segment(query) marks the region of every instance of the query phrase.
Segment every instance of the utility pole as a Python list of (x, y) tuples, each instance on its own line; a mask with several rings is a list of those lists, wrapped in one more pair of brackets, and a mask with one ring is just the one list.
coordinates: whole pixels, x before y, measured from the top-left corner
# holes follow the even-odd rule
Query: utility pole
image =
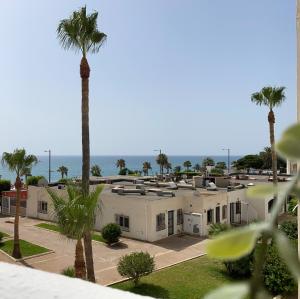
[(50, 150), (46, 150), (43, 152), (48, 152), (48, 166), (49, 176), (48, 181), (50, 184), (51, 180), (51, 150), (49, 149)]

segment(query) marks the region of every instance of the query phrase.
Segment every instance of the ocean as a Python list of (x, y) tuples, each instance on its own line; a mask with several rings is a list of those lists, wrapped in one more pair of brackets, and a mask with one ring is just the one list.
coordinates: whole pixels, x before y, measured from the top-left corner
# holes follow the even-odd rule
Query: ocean
[[(147, 161), (151, 163), (152, 168), (149, 172), (149, 175), (155, 174), (159, 172), (159, 167), (155, 160), (157, 156), (91, 156), (91, 165), (98, 164), (102, 170), (102, 176), (117, 175), (119, 171), (116, 165), (116, 161), (121, 158), (125, 160), (127, 168), (133, 170), (142, 170), (142, 166), (143, 162)], [(76, 177), (81, 175), (81, 156), (51, 156), (51, 182), (56, 181), (62, 177), (56, 170), (62, 165), (66, 166), (68, 169), (68, 177)], [(202, 160), (208, 156), (185, 156), (168, 156), (173, 168), (179, 164), (184, 170), (183, 161), (190, 160), (193, 166), (197, 163), (202, 164)], [(38, 156), (39, 163), (32, 168), (32, 175), (41, 175), (48, 179), (48, 156)], [(13, 182), (15, 178), (15, 174), (8, 171), (8, 169), (0, 165), (0, 176), (5, 179), (9, 179)], [(225, 162), (227, 166), (227, 156), (210, 156), (216, 162)], [(239, 159), (241, 156), (231, 156), (229, 160), (233, 161)]]

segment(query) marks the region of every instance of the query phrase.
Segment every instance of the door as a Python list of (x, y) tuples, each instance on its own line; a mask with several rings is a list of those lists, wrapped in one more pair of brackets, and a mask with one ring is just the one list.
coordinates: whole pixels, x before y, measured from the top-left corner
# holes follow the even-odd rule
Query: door
[(234, 203), (230, 203), (230, 223), (234, 223)]
[(169, 236), (174, 234), (174, 211), (168, 211), (168, 234)]
[(220, 223), (220, 206), (219, 206), (217, 207), (216, 208), (216, 223)]

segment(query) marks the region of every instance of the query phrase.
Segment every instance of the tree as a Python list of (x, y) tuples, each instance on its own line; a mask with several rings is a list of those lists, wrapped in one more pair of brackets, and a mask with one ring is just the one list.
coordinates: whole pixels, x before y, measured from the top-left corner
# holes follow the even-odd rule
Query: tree
[(114, 243), (117, 243), (119, 240), (120, 235), (121, 237), (121, 229), (119, 225), (115, 223), (109, 223), (102, 228), (102, 236), (105, 241), (109, 246)]
[(198, 163), (196, 163), (193, 168), (195, 170), (193, 171), (200, 172), (201, 170), (201, 165)]
[(118, 168), (120, 168), (120, 171), (126, 167), (126, 163), (124, 159), (119, 159), (118, 161), (117, 159), (116, 166)]
[(166, 168), (167, 173), (168, 175), (171, 169), (172, 171), (172, 164), (169, 162), (167, 162), (164, 166), (165, 170)]
[(277, 184), (277, 156), (275, 150), (275, 138), (274, 131), (275, 117), (273, 109), (280, 106), (284, 102), (285, 98), (285, 87), (273, 87), (269, 86), (264, 88), (259, 92), (253, 93), (251, 97), (251, 101), (257, 105), (261, 106), (263, 105), (269, 108), (268, 118), (269, 126), (270, 143), (271, 147), (272, 161), (273, 183), (275, 187)]
[(257, 169), (261, 169), (263, 164), (263, 162), (260, 156), (258, 155), (247, 155), (235, 161), (234, 165), (238, 170), (245, 169), (246, 169), (248, 173), (250, 170), (250, 168)]
[(227, 169), (226, 163), (224, 162), (217, 162), (215, 168), (222, 169), (223, 170)]
[(148, 176), (149, 174), (149, 170), (152, 169), (151, 164), (150, 162), (145, 161), (143, 164), (143, 171), (145, 176)]
[(103, 186), (98, 187), (88, 195), (82, 192), (82, 189), (76, 186), (69, 185), (67, 188), (67, 198), (64, 196), (59, 196), (56, 192), (49, 188), (46, 189), (51, 197), (60, 233), (64, 235), (68, 238), (76, 240), (75, 257), (74, 267), (75, 269), (75, 275), (77, 278), (86, 279), (86, 267), (83, 248), (82, 239), (87, 232), (91, 232), (93, 230), (95, 218), (95, 211), (98, 205), (98, 200)]
[(203, 168), (204, 167), (209, 166), (214, 166), (215, 164), (214, 160), (210, 157), (208, 157), (204, 159), (202, 163)]
[(99, 165), (96, 164), (91, 167), (91, 172), (92, 176), (102, 177), (101, 176), (101, 169)]
[(162, 153), (161, 153), (157, 156), (156, 161), (157, 163), (160, 167), (160, 173), (162, 176), (163, 172), (163, 168), (170, 162), (168, 162), (168, 158), (166, 154)]
[[(272, 167), (272, 152), (271, 147), (265, 147), (264, 150), (259, 153), (259, 155), (261, 158), (263, 162), (262, 170), (263, 169), (271, 169)], [(286, 168), (286, 161), (281, 158), (282, 157), (277, 157), (277, 164), (278, 168)]]
[(68, 168), (65, 166), (63, 165), (59, 167), (57, 171), (58, 172), (61, 174), (61, 178), (63, 179), (65, 175), (67, 178), (68, 174)]
[(120, 260), (118, 264), (118, 272), (119, 272), (121, 276), (130, 278), (132, 279), (135, 286), (137, 286), (138, 283), (141, 277), (149, 274), (152, 273), (155, 267), (154, 258), (150, 256), (151, 255), (147, 252), (133, 252), (133, 253), (123, 256)]
[(15, 172), (16, 176), (15, 186), (16, 192), (16, 208), (14, 224), (14, 242), (12, 256), (17, 259), (21, 258), (22, 256), (20, 248), (19, 237), (19, 227), (20, 205), (20, 195), (22, 184), (21, 177), (38, 162), (37, 156), (31, 155), (26, 155), (25, 149), (15, 149), (13, 153), (4, 152), (2, 156), (2, 165), (7, 166), (10, 171)]
[(224, 170), (220, 168), (214, 167), (216, 168), (212, 168), (210, 172), (211, 175), (220, 176), (224, 175)]
[(175, 172), (173, 173), (177, 173), (181, 172), (181, 166), (177, 165), (179, 166), (175, 166), (173, 171)]
[[(77, 11), (74, 11), (72, 15), (67, 19), (60, 21), (57, 31), (58, 38), (63, 48), (67, 50), (73, 49), (77, 52), (81, 52), (82, 56), (80, 66), (80, 71), (82, 91), (82, 104), (81, 108), (82, 116), (82, 190), (86, 197), (89, 193), (89, 183), (90, 161), (89, 122), (89, 84), (90, 68), (87, 59), (87, 53), (97, 53), (100, 49), (106, 39), (106, 35), (97, 29), (97, 25), (98, 11), (87, 15), (86, 7), (83, 7)], [(88, 280), (94, 282), (95, 282), (92, 245), (91, 235), (87, 234), (84, 237), (84, 244), (87, 267)]]
[(186, 171), (189, 171), (189, 169), (192, 165), (190, 161), (188, 160), (184, 162), (183, 165), (186, 169)]

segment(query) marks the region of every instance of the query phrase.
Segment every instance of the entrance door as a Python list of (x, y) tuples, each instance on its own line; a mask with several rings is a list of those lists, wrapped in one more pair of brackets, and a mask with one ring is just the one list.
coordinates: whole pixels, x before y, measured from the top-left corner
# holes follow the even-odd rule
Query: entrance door
[(234, 203), (230, 203), (230, 223), (234, 223)]
[(220, 223), (220, 207), (218, 207), (220, 206), (216, 207), (216, 223)]
[(174, 211), (168, 211), (168, 234), (169, 236), (174, 234)]

